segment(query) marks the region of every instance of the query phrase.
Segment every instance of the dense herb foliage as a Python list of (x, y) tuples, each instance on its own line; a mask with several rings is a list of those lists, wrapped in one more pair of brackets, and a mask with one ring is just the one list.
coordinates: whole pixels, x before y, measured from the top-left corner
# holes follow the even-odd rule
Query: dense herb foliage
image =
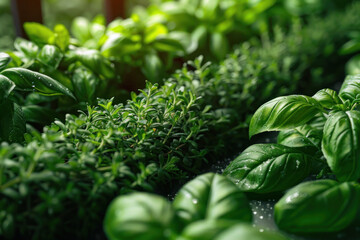
[[(338, 63), (346, 59), (337, 58), (336, 48), (347, 40), (346, 32), (360, 26), (360, 19), (358, 15), (360, 5), (356, 4), (345, 13), (337, 13), (323, 20), (312, 20), (310, 25), (302, 29), (297, 25), (288, 36), (277, 32), (273, 41), (265, 37), (262, 43), (246, 43), (242, 45), (221, 64), (210, 66), (198, 59), (176, 72), (161, 88), (150, 84), (138, 95), (134, 94), (127, 104), (114, 106), (111, 100), (100, 101), (97, 107), (91, 107), (79, 116), (68, 115), (65, 122), (56, 121), (53, 125), (45, 128), (42, 134), (30, 130), (25, 136), (27, 143), (23, 145), (2, 143), (0, 153), (0, 216), (1, 220), (0, 235), (9, 238), (29, 236), (40, 239), (77, 237), (83, 239), (89, 237), (100, 223), (107, 205), (116, 195), (137, 189), (144, 189), (150, 191), (166, 186), (171, 187), (171, 182), (183, 182), (188, 175), (201, 172), (207, 164), (224, 156), (238, 150), (238, 145), (247, 145), (247, 130), (249, 115), (258, 105), (272, 97), (292, 92), (303, 83), (309, 88), (336, 80), (344, 71)], [(325, 71), (325, 66), (332, 68)]]

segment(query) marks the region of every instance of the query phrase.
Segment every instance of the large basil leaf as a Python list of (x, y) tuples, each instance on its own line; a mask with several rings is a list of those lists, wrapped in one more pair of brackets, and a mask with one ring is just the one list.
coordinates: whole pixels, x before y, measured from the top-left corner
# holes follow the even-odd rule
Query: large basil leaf
[(124, 57), (124, 55), (132, 54), (133, 53), (139, 51), (142, 47), (140, 43), (133, 41), (122, 34), (118, 33), (113, 33), (108, 36), (108, 38), (103, 45), (101, 49), (102, 54), (106, 57), (112, 57), (119, 58)]
[(307, 96), (297, 95), (290, 95), (292, 96), (279, 97), (272, 100), (262, 105), (255, 113), (251, 120), (249, 130), (249, 135), (250, 137), (258, 133), (266, 131), (273, 131), (284, 130), (294, 128), (302, 125), (313, 118), (316, 114), (322, 111), (321, 106), (316, 100), (312, 98)]
[(14, 46), (16, 50), (20, 52), (25, 56), (22, 57), (26, 57), (32, 59), (32, 58), (36, 58), (37, 54), (38, 54), (39, 48), (37, 45), (32, 42), (21, 38), (17, 38), (14, 43)]
[(261, 232), (259, 229), (255, 228), (250, 225), (242, 224), (237, 224), (232, 227), (221, 233), (216, 237), (215, 236), (214, 240), (287, 240), (288, 238), (276, 232), (266, 231)]
[(37, 90), (40, 93), (44, 95), (65, 95), (71, 97), (75, 99), (74, 95), (70, 91), (70, 90), (61, 84), (57, 81), (45, 75), (27, 69), (21, 68), (11, 68), (3, 71), (2, 74), (10, 79), (15, 83), (16, 87), (22, 90), (31, 91)]
[(345, 112), (339, 111), (329, 117), (324, 127), (324, 133), (322, 143), (322, 149), (329, 166), (336, 176), (341, 181), (348, 181), (360, 179), (360, 111), (347, 111)]
[(52, 37), (53, 39), (54, 34), (50, 29), (43, 25), (39, 23), (33, 22), (26, 22), (24, 25), (24, 29), (26, 33), (30, 40), (38, 44), (43, 45), (48, 44), (50, 41)]
[(102, 56), (100, 52), (96, 50), (81, 49), (77, 49), (75, 52), (76, 55), (76, 59), (82, 63), (94, 72), (102, 75), (106, 77), (107, 78), (113, 78), (115, 75), (114, 67), (112, 63), (109, 60)]
[(360, 75), (350, 75), (349, 77), (348, 75), (343, 83), (341, 88), (339, 92), (339, 96), (344, 100), (350, 100), (351, 102), (355, 100), (360, 93)]
[(232, 162), (230, 164), (224, 171), (224, 175), (231, 179), (242, 191), (260, 193), (268, 193), (282, 191), (287, 189), (295, 185), (300, 182), (310, 174), (313, 158), (312, 157), (297, 149), (277, 144), (257, 144), (249, 147)]
[(74, 91), (74, 92), (76, 96), (79, 101), (91, 102), (94, 99), (95, 93), (98, 89), (97, 87), (99, 83), (99, 79), (93, 74), (91, 72), (84, 68), (77, 68), (74, 73), (72, 81), (73, 81)]
[(157, 55), (156, 53), (148, 53), (144, 58), (144, 66), (142, 67), (142, 71), (147, 79), (148, 80), (154, 83), (162, 80), (162, 76), (163, 70), (162, 71), (163, 65), (160, 59)]
[(181, 235), (182, 236), (175, 239), (177, 240), (212, 240), (221, 233), (233, 226), (238, 222), (222, 220), (199, 220), (201, 221), (196, 221), (187, 226), (183, 231)]
[(7, 66), (10, 62), (11, 61), (11, 57), (8, 54), (4, 53), (0, 53), (0, 72), (7, 67)]
[(342, 103), (341, 99), (338, 96), (337, 92), (331, 89), (323, 89), (319, 91), (312, 97), (315, 99), (325, 108), (329, 109), (333, 109), (335, 105), (342, 104)]
[[(346, 63), (345, 70), (346, 68), (346, 74), (351, 75), (355, 75), (360, 74), (360, 55), (357, 55), (353, 57)], [(360, 41), (359, 44), (360, 46)]]
[(10, 80), (6, 77), (0, 74), (0, 104), (8, 98), (8, 97), (15, 87), (15, 84)]
[(74, 19), (71, 26), (71, 31), (74, 37), (76, 38), (82, 43), (86, 42), (89, 38), (91, 38), (90, 28), (90, 24), (89, 20), (84, 17), (78, 17)]
[(178, 193), (173, 203), (175, 209), (179, 218), (185, 225), (198, 220), (209, 219), (218, 219), (244, 221), (251, 221), (252, 213), (247, 199), (244, 193), (239, 189), (228, 179), (220, 175), (212, 173), (208, 173), (200, 176), (183, 186)]
[(134, 193), (125, 196), (121, 196), (112, 201), (106, 213), (104, 224), (104, 229), (108, 239), (113, 240), (128, 239), (147, 240), (151, 240), (155, 239), (164, 240), (168, 238), (173, 230), (172, 226), (175, 214), (171, 205), (167, 200), (159, 196), (146, 193)]
[(333, 180), (319, 180), (317, 181), (305, 182), (291, 189), (276, 203), (274, 217), (279, 228), (291, 232), (332, 232), (339, 231), (347, 227), (354, 220), (359, 209), (360, 195), (360, 188), (359, 184), (352, 182), (339, 183)]
[(42, 63), (48, 67), (57, 69), (63, 57), (63, 55), (61, 51), (58, 47), (51, 45), (45, 45), (41, 50), (38, 55), (37, 59)]
[(316, 128), (310, 125), (306, 124), (305, 125), (298, 127), (294, 129), (290, 130), (281, 131), (278, 136), (277, 140), (278, 144), (280, 144), (291, 147), (303, 148), (306, 147), (312, 148), (316, 151), (321, 150), (322, 130)]
[(17, 142), (19, 143), (23, 141), (23, 137), (26, 130), (24, 117), (20, 107), (16, 104), (9, 100), (5, 100), (1, 105), (0, 103), (0, 108), (2, 112), (0, 115), (0, 142), (4, 141), (11, 142)]

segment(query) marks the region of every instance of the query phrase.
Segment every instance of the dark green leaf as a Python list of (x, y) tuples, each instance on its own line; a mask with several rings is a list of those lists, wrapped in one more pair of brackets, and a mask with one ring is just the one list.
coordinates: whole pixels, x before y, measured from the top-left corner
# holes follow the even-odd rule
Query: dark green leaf
[(236, 158), (225, 170), (224, 175), (231, 179), (242, 191), (260, 193), (268, 193), (282, 191), (297, 184), (306, 178), (310, 174), (313, 159), (312, 157), (297, 149), (277, 144), (257, 144), (249, 147)]
[(8, 97), (15, 87), (15, 84), (10, 80), (6, 77), (0, 74), (0, 104), (8, 98)]
[(322, 149), (329, 166), (336, 176), (341, 181), (350, 181), (360, 179), (360, 111), (347, 111), (345, 112), (339, 111), (329, 117), (324, 127), (324, 132), (322, 142)]
[(355, 100), (358, 94), (360, 94), (360, 75), (351, 75), (346, 77), (345, 81), (344, 81), (340, 90), (339, 95), (344, 101), (346, 100), (350, 100), (351, 102)]
[(266, 131), (273, 131), (284, 130), (294, 128), (300, 126), (304, 124), (314, 117), (318, 113), (322, 111), (321, 105), (314, 99), (310, 97), (301, 95), (290, 95), (292, 96), (280, 97), (276, 98), (264, 104), (256, 111), (251, 120), (249, 130), (249, 135), (250, 137), (256, 134)]
[(50, 29), (43, 25), (39, 23), (33, 22), (26, 22), (24, 25), (24, 29), (26, 33), (30, 40), (36, 43), (36, 44), (43, 45), (50, 43), (50, 41), (54, 36), (54, 34)]
[(7, 69), (2, 72), (3, 75), (7, 77), (15, 83), (16, 87), (22, 90), (28, 91), (32, 91), (36, 90), (40, 93), (44, 95), (65, 95), (75, 99), (74, 95), (70, 91), (70, 90), (55, 80), (45, 75), (27, 69), (21, 68), (10, 68), (12, 69)]
[(7, 66), (10, 62), (11, 61), (11, 57), (8, 54), (4, 53), (0, 53), (0, 72), (7, 67)]
[(212, 173), (208, 173), (200, 176), (189, 182), (184, 186), (182, 187), (176, 196), (173, 204), (179, 218), (185, 225), (192, 222), (205, 219), (210, 220), (223, 219), (221, 220), (251, 221), (252, 216), (250, 207), (245, 195), (229, 180), (223, 176)]
[(24, 57), (32, 58), (30, 59), (36, 58), (37, 55), (39, 50), (38, 46), (34, 44), (34, 43), (21, 38), (17, 38), (15, 41), (14, 45), (16, 50), (17, 50), (23, 54), (24, 54)]
[(280, 144), (290, 147), (297, 147), (299, 148), (304, 147), (308, 147), (313, 148), (317, 150), (321, 150), (322, 130), (316, 128), (311, 126), (311, 125), (306, 124), (304, 125), (296, 128), (292, 130), (289, 130), (281, 131), (278, 136), (277, 142)]
[(0, 108), (2, 112), (0, 115), (0, 142), (4, 141), (21, 143), (24, 139), (24, 134), (26, 130), (24, 117), (20, 107), (16, 104), (9, 100), (5, 100), (1, 105), (0, 103)]
[(99, 83), (99, 79), (94, 75), (86, 69), (82, 68), (77, 68), (74, 73), (72, 81), (74, 86), (74, 91), (75, 95), (79, 101), (83, 101), (91, 103), (94, 98), (95, 92), (97, 92), (97, 87)]
[(163, 65), (159, 57), (154, 53), (150, 53), (144, 56), (144, 65), (142, 69), (144, 74), (147, 79), (148, 80), (154, 83), (159, 82), (161, 82), (162, 78), (162, 75), (161, 75), (163, 71), (162, 67)]
[(167, 240), (172, 229), (171, 225), (174, 218), (174, 211), (170, 203), (165, 199), (159, 196), (145, 193), (134, 193), (129, 195), (119, 197), (112, 201), (106, 213), (104, 224), (104, 229), (108, 239), (113, 240), (126, 239), (149, 240), (156, 239), (163, 240)]
[(37, 123), (41, 124), (42, 125), (47, 125), (51, 124), (54, 120), (55, 118), (59, 117), (54, 110), (44, 107), (36, 105), (29, 105), (27, 106), (23, 106), (22, 109), (26, 122)]
[(275, 206), (275, 220), (279, 228), (291, 232), (334, 232), (339, 231), (345, 228), (354, 220), (359, 209), (360, 195), (360, 188), (358, 184), (350, 182), (340, 183), (333, 180), (319, 180), (317, 181), (305, 182), (289, 190), (279, 201)]
[(42, 63), (48, 67), (56, 69), (59, 65), (63, 57), (63, 55), (61, 51), (58, 47), (51, 45), (45, 45), (41, 50), (38, 55), (37, 59)]
[(325, 108), (330, 109), (334, 109), (334, 106), (338, 104), (342, 104), (342, 102), (338, 95), (336, 91), (329, 89), (323, 89), (319, 91), (312, 97), (315, 99)]

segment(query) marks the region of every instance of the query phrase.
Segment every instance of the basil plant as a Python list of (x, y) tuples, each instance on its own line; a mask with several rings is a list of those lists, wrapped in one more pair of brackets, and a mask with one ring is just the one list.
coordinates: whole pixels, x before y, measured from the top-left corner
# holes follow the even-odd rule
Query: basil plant
[[(251, 120), (249, 130), (250, 137), (259, 133), (270, 131), (280, 131), (276, 143), (266, 144), (256, 144), (249, 147), (226, 168), (224, 174), (234, 181), (242, 191), (261, 194), (281, 192), (293, 187), (312, 175), (325, 178), (336, 178), (336, 180), (323, 180), (301, 184), (288, 192), (277, 204), (275, 210), (275, 219), (280, 228), (293, 232), (322, 232), (339, 231), (350, 225), (354, 220), (359, 211), (358, 207), (360, 190), (358, 182), (360, 178), (360, 110), (359, 106), (360, 96), (360, 75), (353, 75), (346, 78), (339, 92), (329, 89), (321, 90), (311, 97), (302, 95), (293, 95), (276, 98), (264, 104), (256, 111)], [(330, 207), (336, 203), (340, 204), (340, 207)]]
[(147, 193), (134, 193), (118, 197), (109, 206), (105, 217), (104, 224), (105, 232), (109, 240), (128, 239), (151, 240), (212, 240), (233, 240), (238, 239), (238, 236), (246, 236), (252, 239), (266, 239), (270, 236), (274, 239), (287, 239), (278, 233), (266, 232), (260, 232), (248, 224), (252, 218), (251, 209), (245, 194), (228, 179), (220, 175), (209, 173), (200, 176), (189, 182), (180, 189), (172, 203), (160, 196)]

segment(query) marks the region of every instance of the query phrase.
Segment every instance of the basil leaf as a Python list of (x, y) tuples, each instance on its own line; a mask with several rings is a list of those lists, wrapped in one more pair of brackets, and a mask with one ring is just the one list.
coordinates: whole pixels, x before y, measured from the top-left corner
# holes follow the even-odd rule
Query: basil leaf
[(220, 33), (214, 33), (211, 35), (210, 44), (210, 49), (212, 53), (217, 59), (218, 60), (224, 59), (226, 55), (228, 52), (228, 43), (224, 35)]
[(181, 235), (182, 236), (176, 239), (177, 240), (212, 240), (227, 229), (233, 226), (236, 222), (231, 221), (219, 220), (202, 220), (189, 224), (183, 231)]
[(338, 104), (342, 104), (342, 102), (340, 98), (338, 96), (337, 92), (331, 89), (323, 89), (319, 91), (312, 97), (315, 99), (325, 108), (329, 109), (333, 109), (334, 106)]
[[(360, 74), (360, 55), (357, 55), (353, 57), (346, 63), (345, 70), (346, 68), (346, 74), (351, 75), (355, 75)], [(359, 44), (360, 46), (360, 41)]]
[(55, 80), (43, 74), (26, 69), (22, 68), (11, 68), (3, 71), (2, 74), (10, 79), (15, 83), (16, 87), (22, 90), (29, 90), (31, 91), (36, 90), (40, 93), (44, 95), (65, 95), (75, 99), (74, 95), (70, 91), (70, 90)]
[(24, 29), (27, 35), (31, 41), (37, 43), (35, 44), (44, 45), (50, 43), (50, 41), (54, 36), (54, 34), (50, 29), (43, 25), (39, 23), (33, 22), (28, 22), (24, 23)]
[(61, 51), (58, 47), (51, 45), (45, 45), (41, 50), (39, 53), (37, 58), (40, 62), (48, 67), (52, 68), (57, 69), (63, 57), (63, 55)]
[(8, 54), (4, 53), (0, 53), (0, 72), (7, 67), (7, 66), (10, 62), (11, 61), (11, 57)]
[(67, 29), (64, 25), (60, 24), (58, 24), (54, 27), (55, 41), (55, 45), (59, 47), (62, 51), (66, 51), (70, 43), (70, 35)]
[(242, 224), (237, 224), (223, 232), (213, 239), (216, 240), (248, 240), (287, 240), (288, 238), (276, 232), (266, 231), (260, 232), (259, 229), (255, 228), (250, 225)]
[(120, 58), (120, 56), (131, 54), (138, 51), (142, 48), (141, 44), (133, 41), (128, 38), (125, 36), (119, 33), (115, 33), (109, 35), (107, 40), (105, 42), (101, 48), (101, 50), (102, 54), (106, 57), (113, 57)]
[(112, 201), (106, 213), (104, 224), (104, 230), (109, 240), (127, 239), (150, 240), (152, 239), (167, 240), (170, 232), (172, 232), (173, 227), (172, 225), (175, 214), (171, 204), (164, 198), (156, 195), (145, 193), (133, 193), (128, 195), (119, 197)]
[(80, 49), (75, 50), (76, 59), (94, 72), (98, 74), (100, 74), (107, 78), (113, 78), (115, 75), (114, 67), (112, 63), (109, 60), (102, 56), (100, 52), (96, 50)]
[(153, 41), (152, 44), (155, 49), (159, 51), (170, 52), (172, 52), (185, 51), (182, 44), (177, 40), (166, 37), (159, 37)]
[(200, 176), (189, 182), (180, 189), (174, 200), (173, 205), (179, 218), (185, 225), (198, 220), (209, 219), (215, 220), (218, 219), (244, 221), (251, 221), (252, 213), (247, 199), (244, 193), (243, 193), (228, 179), (220, 175), (212, 173), (208, 173)]
[(89, 71), (83, 68), (77, 68), (74, 73), (72, 81), (73, 81), (74, 91), (74, 92), (76, 96), (79, 101), (92, 102), (92, 101), (95, 97), (95, 93), (98, 89), (97, 87), (99, 83), (99, 79)]
[(346, 77), (339, 92), (339, 96), (345, 101), (346, 100), (350, 100), (351, 102), (355, 100), (358, 94), (360, 94), (360, 75), (351, 75)]
[(321, 105), (314, 99), (310, 97), (306, 96), (298, 95), (290, 95), (292, 96), (280, 97), (276, 98), (264, 104), (256, 111), (251, 120), (249, 129), (249, 133), (250, 137), (256, 134), (266, 131), (273, 131), (284, 130), (294, 128), (300, 126), (304, 124), (310, 120), (318, 113), (322, 111)]
[(155, 82), (160, 82), (162, 79), (162, 71), (163, 73), (162, 67), (163, 65), (159, 57), (154, 53), (150, 53), (144, 56), (144, 66), (142, 67), (142, 71), (147, 79), (148, 80), (154, 83)]
[(35, 44), (34, 43), (21, 38), (17, 38), (14, 43), (14, 46), (17, 51), (21, 52), (24, 56), (24, 57), (31, 58), (36, 58), (37, 55), (39, 50), (39, 47)]
[(8, 97), (15, 87), (15, 85), (11, 80), (4, 76), (0, 74), (0, 104), (4, 102)]
[(312, 157), (297, 149), (284, 146), (277, 144), (257, 144), (249, 147), (234, 160), (230, 164), (224, 171), (224, 175), (231, 179), (242, 191), (260, 193), (271, 193), (285, 190), (297, 184), (306, 178), (310, 174), (313, 159)]
[(354, 220), (359, 209), (360, 195), (360, 188), (358, 184), (350, 182), (346, 182), (341, 184), (333, 180), (319, 180), (317, 181), (305, 182), (289, 190), (275, 205), (275, 210), (274, 214), (275, 220), (279, 228), (291, 232), (334, 232), (339, 231), (347, 227)]
[(2, 112), (0, 115), (0, 142), (5, 141), (10, 142), (14, 142), (21, 143), (24, 139), (24, 134), (26, 130), (24, 117), (20, 107), (15, 103), (9, 100), (5, 100), (4, 102), (0, 104), (0, 108)]
[(360, 111), (347, 111), (345, 112), (339, 111), (329, 117), (324, 127), (324, 132), (322, 142), (322, 150), (330, 168), (340, 181), (348, 181), (360, 179)]
[(311, 125), (306, 124), (304, 125), (296, 128), (292, 130), (288, 130), (282, 131), (279, 134), (277, 139), (277, 143), (280, 144), (290, 147), (298, 147), (296, 148), (307, 147), (313, 148), (316, 150), (321, 150), (322, 130), (316, 128), (311, 126)]
[(26, 120), (26, 122), (38, 123), (42, 125), (48, 125), (52, 123), (50, 122), (53, 122), (55, 118), (59, 118), (58, 114), (53, 110), (48, 108), (36, 105), (31, 105), (27, 106), (23, 106), (22, 109), (23, 114)]
[(87, 40), (91, 38), (90, 29), (90, 24), (89, 20), (84, 17), (78, 17), (74, 19), (71, 26), (71, 31), (74, 37), (80, 41), (80, 43), (83, 43), (87, 41)]

